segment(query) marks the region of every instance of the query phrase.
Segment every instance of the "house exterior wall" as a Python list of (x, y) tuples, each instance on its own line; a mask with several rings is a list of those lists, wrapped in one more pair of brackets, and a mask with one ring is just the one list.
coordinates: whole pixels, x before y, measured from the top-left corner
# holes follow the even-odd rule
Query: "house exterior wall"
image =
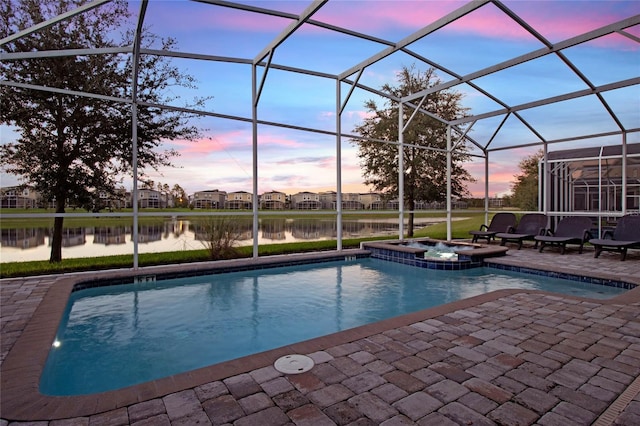
[(159, 191), (151, 189), (138, 189), (138, 208), (162, 208), (167, 207), (166, 199)]
[(291, 195), (291, 208), (298, 210), (316, 210), (321, 208), (320, 198), (320, 194), (306, 191), (304, 191)]
[(286, 201), (287, 197), (285, 193), (280, 192), (276, 191), (272, 191), (263, 193), (260, 198), (260, 208), (268, 210), (283, 210), (286, 206)]
[(320, 208), (326, 210), (335, 210), (336, 208), (337, 193), (333, 191), (323, 192), (319, 193)]
[(230, 209), (252, 209), (253, 196), (249, 193), (244, 191), (239, 191), (237, 192), (232, 192), (228, 193), (226, 202), (225, 203), (225, 208)]
[(381, 195), (377, 193), (364, 193), (360, 195), (360, 199), (363, 208), (368, 210), (373, 209), (379, 209), (382, 203)]
[(208, 190), (196, 192), (193, 194), (192, 203), (193, 207), (197, 209), (221, 209), (225, 207), (225, 203), (227, 199), (227, 192), (217, 190)]
[(0, 189), (0, 208), (10, 208), (23, 209), (40, 207), (41, 201), (41, 197), (39, 193), (32, 188), (25, 186), (13, 186)]

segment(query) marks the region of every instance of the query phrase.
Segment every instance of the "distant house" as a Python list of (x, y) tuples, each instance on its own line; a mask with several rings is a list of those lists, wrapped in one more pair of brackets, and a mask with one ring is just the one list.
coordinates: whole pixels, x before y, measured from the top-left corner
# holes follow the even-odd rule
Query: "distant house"
[(41, 195), (31, 187), (27, 186), (14, 186), (8, 187), (0, 188), (0, 208), (14, 208), (18, 209), (37, 208), (41, 203)]
[(359, 193), (342, 193), (342, 205), (343, 209), (348, 210), (362, 210), (364, 207)]
[(373, 192), (368, 193), (364, 193), (360, 194), (360, 200), (363, 209), (372, 210), (380, 210), (384, 209), (384, 203), (381, 194)]
[(490, 208), (500, 208), (504, 207), (504, 200), (503, 198), (495, 197), (491, 197), (493, 198), (489, 198), (488, 203)]
[(252, 208), (253, 198), (253, 194), (243, 191), (229, 192), (225, 204), (225, 209), (235, 209), (239, 210)]
[(217, 189), (213, 190), (208, 190), (196, 192), (193, 194), (192, 201), (193, 207), (197, 209), (221, 209), (225, 208), (225, 203), (227, 199), (227, 193), (224, 191), (220, 191)]
[(327, 191), (319, 193), (320, 208), (324, 210), (335, 210), (336, 208), (337, 193), (334, 191)]
[(159, 191), (152, 189), (138, 189), (138, 208), (159, 208), (166, 207), (166, 204), (163, 205), (162, 200), (162, 195)]
[[(361, 199), (361, 194), (357, 193), (342, 193), (342, 208), (345, 210), (361, 210), (365, 207)], [(321, 207), (323, 209), (327, 209), (336, 210), (337, 206), (337, 193), (334, 191), (327, 191), (319, 194)]]
[(260, 198), (260, 208), (267, 210), (281, 210), (285, 209), (286, 205), (286, 199), (287, 197), (285, 193), (276, 191), (270, 191), (262, 194)]
[(124, 188), (120, 188), (116, 189), (115, 193), (111, 194), (106, 191), (98, 191), (98, 201), (99, 205), (97, 206), (99, 209), (106, 208), (110, 210), (119, 210), (125, 208), (129, 206), (127, 200), (131, 198), (131, 194)]
[(315, 210), (320, 209), (321, 205), (320, 199), (320, 195), (316, 193), (304, 191), (305, 192), (299, 192), (291, 196), (291, 208), (297, 210)]

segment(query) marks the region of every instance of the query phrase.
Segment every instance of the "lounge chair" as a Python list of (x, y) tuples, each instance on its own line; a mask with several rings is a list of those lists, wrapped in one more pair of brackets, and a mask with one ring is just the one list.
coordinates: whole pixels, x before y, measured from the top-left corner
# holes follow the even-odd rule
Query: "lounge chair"
[(588, 241), (591, 237), (590, 229), (592, 224), (591, 220), (587, 217), (575, 217), (565, 217), (558, 222), (555, 232), (547, 231), (545, 235), (539, 235), (535, 236), (535, 240), (540, 243), (539, 253), (543, 251), (544, 247), (548, 245), (560, 247), (560, 253), (564, 255), (567, 244), (575, 244), (579, 245), (579, 253), (582, 253), (584, 243)]
[(489, 225), (483, 224), (481, 225), (479, 230), (469, 231), (469, 234), (473, 235), (472, 242), (476, 243), (478, 239), (486, 239), (488, 243), (495, 238), (495, 235), (500, 232), (506, 232), (511, 227), (515, 226), (517, 220), (515, 214), (506, 212), (499, 212), (494, 215)]
[(640, 215), (627, 215), (618, 219), (615, 229), (605, 231), (600, 239), (590, 239), (589, 243), (595, 247), (595, 257), (597, 258), (603, 250), (620, 252), (622, 256), (621, 260), (625, 261), (628, 248), (640, 248)]
[[(530, 213), (528, 214), (524, 214), (516, 227), (511, 227), (504, 233), (497, 233), (495, 238), (501, 238), (501, 245), (504, 246), (508, 242), (514, 242), (518, 243), (518, 251), (522, 246), (524, 240), (534, 240), (536, 235), (544, 235), (548, 220), (547, 215), (540, 213)], [(536, 240), (534, 247), (537, 248), (538, 244)]]

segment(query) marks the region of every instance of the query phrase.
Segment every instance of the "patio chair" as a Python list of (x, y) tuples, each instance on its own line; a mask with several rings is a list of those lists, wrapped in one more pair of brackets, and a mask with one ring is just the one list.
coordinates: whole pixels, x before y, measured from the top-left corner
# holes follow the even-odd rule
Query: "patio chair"
[(473, 235), (472, 242), (476, 243), (478, 239), (486, 239), (488, 243), (495, 238), (495, 235), (500, 232), (506, 232), (511, 227), (515, 226), (517, 220), (515, 214), (506, 212), (499, 212), (494, 215), (489, 225), (483, 224), (481, 225), (479, 230), (469, 231), (469, 234)]
[(589, 243), (595, 247), (595, 258), (599, 257), (603, 250), (620, 252), (622, 261), (626, 260), (627, 248), (640, 248), (640, 215), (626, 215), (618, 219), (614, 229), (605, 231), (600, 239), (590, 239)]
[(539, 253), (548, 245), (560, 247), (560, 253), (564, 255), (567, 244), (574, 244), (579, 245), (579, 253), (582, 253), (584, 243), (588, 241), (591, 237), (590, 229), (593, 222), (587, 217), (565, 217), (558, 222), (555, 232), (548, 230), (545, 235), (539, 235), (535, 236), (535, 240), (540, 243)]
[[(548, 219), (546, 215), (541, 213), (530, 213), (528, 214), (524, 214), (516, 227), (511, 227), (504, 233), (497, 233), (495, 238), (501, 238), (501, 245), (504, 246), (508, 242), (513, 242), (518, 243), (518, 251), (522, 246), (524, 240), (535, 240), (536, 235), (545, 235)], [(535, 241), (534, 249), (538, 247), (538, 242)]]

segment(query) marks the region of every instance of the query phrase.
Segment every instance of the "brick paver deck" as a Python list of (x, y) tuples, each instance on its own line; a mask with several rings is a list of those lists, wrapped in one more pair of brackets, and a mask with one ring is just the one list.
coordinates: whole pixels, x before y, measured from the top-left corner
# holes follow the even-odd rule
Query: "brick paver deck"
[[(52, 343), (45, 338), (51, 327), (50, 306), (61, 303), (52, 289), (68, 276), (5, 280), (1, 281), (1, 386), (0, 426), (23, 424), (49, 426), (72, 425), (309, 425), (563, 425), (640, 425), (640, 288), (608, 301), (594, 301), (542, 292), (500, 291), (346, 331), (307, 342), (134, 387), (97, 396), (54, 398), (37, 393), (41, 354)], [(640, 252), (632, 251), (624, 263), (614, 254), (603, 253), (597, 260), (588, 251), (581, 255), (570, 251), (562, 257), (552, 250), (541, 254), (529, 248), (513, 250), (495, 262), (615, 279), (640, 284)], [(306, 353), (317, 363), (311, 371), (297, 375), (282, 375), (271, 364), (285, 353)]]

